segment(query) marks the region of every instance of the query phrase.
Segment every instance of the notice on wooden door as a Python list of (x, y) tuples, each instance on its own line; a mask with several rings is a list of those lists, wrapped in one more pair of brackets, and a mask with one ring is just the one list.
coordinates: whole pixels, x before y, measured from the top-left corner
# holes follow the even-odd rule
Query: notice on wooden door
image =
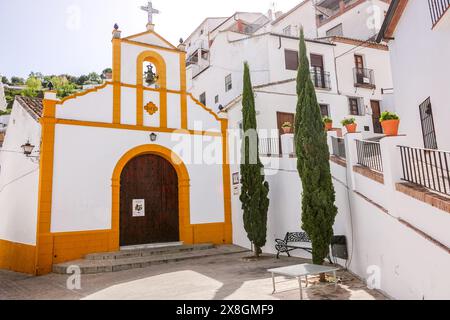
[(145, 215), (145, 199), (133, 199), (133, 217), (144, 217)]

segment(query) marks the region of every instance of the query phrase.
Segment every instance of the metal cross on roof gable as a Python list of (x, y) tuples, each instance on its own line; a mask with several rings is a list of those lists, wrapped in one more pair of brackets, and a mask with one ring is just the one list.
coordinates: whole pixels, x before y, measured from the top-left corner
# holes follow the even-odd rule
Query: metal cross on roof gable
[(161, 12), (158, 10), (153, 8), (152, 3), (153, 2), (149, 1), (147, 6), (141, 6), (141, 10), (146, 11), (148, 14), (148, 22), (149, 24), (153, 24), (153, 14), (158, 14)]

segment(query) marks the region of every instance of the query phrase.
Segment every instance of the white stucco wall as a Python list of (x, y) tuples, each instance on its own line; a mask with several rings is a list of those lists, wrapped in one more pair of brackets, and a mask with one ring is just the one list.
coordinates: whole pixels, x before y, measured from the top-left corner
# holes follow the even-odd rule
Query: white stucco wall
[(387, 3), (379, 0), (369, 0), (359, 5), (324, 24), (318, 28), (318, 33), (319, 37), (325, 37), (327, 31), (335, 27), (340, 24), (342, 24), (344, 36), (355, 39), (366, 40), (376, 35), (380, 29), (386, 12), (389, 6)]
[(7, 105), (4, 92), (4, 88), (3, 83), (0, 82), (0, 111), (6, 111), (7, 107)]
[[(380, 290), (395, 299), (450, 299), (449, 280), (442, 276), (450, 266), (450, 258), (447, 252), (410, 228), (401, 223), (394, 217), (384, 212), (357, 194), (349, 191), (346, 186), (346, 180), (342, 180), (342, 167), (332, 164), (333, 183), (336, 191), (336, 204), (339, 210), (334, 227), (335, 234), (346, 236), (351, 257), (350, 270), (365, 280), (373, 273), (369, 267), (379, 268), (381, 284)], [(286, 232), (301, 231), (301, 183), (295, 167), (295, 159), (290, 159), (288, 163), (281, 161), (281, 167), (274, 174), (273, 170), (266, 170), (266, 178), (270, 185), (270, 205), (268, 216), (267, 244), (262, 251), (276, 254), (274, 238), (283, 238)], [(433, 225), (417, 224), (413, 225), (434, 230), (441, 227), (439, 223), (449, 227), (448, 214), (426, 205), (414, 208), (415, 200), (407, 197), (398, 206), (404, 206), (406, 201), (409, 207), (405, 208), (409, 216), (416, 214), (424, 216), (434, 215), (447, 220), (438, 222), (435, 218)], [(233, 195), (233, 235), (235, 244), (250, 248), (250, 244), (243, 228), (241, 204), (237, 195)], [(295, 256), (310, 257), (307, 253), (295, 251)], [(351, 212), (349, 208), (349, 196), (351, 205)]]
[[(39, 150), (41, 134), (41, 125), (36, 121), (20, 106), (18, 102), (15, 102), (13, 108), (2, 150), (0, 153), (0, 239), (26, 244), (33, 245), (36, 243), (36, 229), (37, 217), (39, 165), (35, 159), (26, 158), (22, 151), (21, 146), (29, 140), (31, 144), (36, 146), (35, 151)], [(36, 151), (33, 155), (37, 155)]]
[[(395, 102), (401, 118), (400, 131), (408, 135), (408, 145), (424, 147), (419, 110), (419, 105), (430, 96), (433, 112), (438, 148), (443, 150), (450, 151), (450, 133), (448, 123), (450, 116), (450, 109), (449, 105), (450, 97), (448, 76), (450, 72), (450, 64), (448, 60), (450, 53), (450, 18), (445, 18), (433, 29), (427, 1), (409, 1), (394, 34), (395, 40), (389, 41), (392, 63), (392, 67), (395, 89)], [(450, 15), (447, 11), (446, 16)]]
[(299, 36), (299, 31), (300, 27), (303, 27), (305, 36), (307, 38), (317, 38), (318, 33), (317, 33), (315, 13), (315, 9), (312, 0), (308, 1), (305, 1), (305, 3), (284, 18), (271, 25), (271, 32), (282, 34), (284, 29), (289, 26), (291, 27), (292, 36)]
[[(56, 130), (52, 214), (51, 232), (60, 232), (109, 229), (111, 225), (111, 180), (114, 168), (121, 157), (132, 148), (150, 143), (149, 132), (74, 126), (57, 125)], [(158, 140), (154, 143), (171, 149), (183, 160), (187, 167), (191, 181), (191, 223), (196, 224), (224, 222), (223, 184), (221, 163), (207, 166), (196, 164), (193, 152), (177, 152), (177, 145), (181, 141), (165, 133), (158, 133)], [(204, 148), (213, 143), (217, 145), (217, 158), (222, 160), (221, 138), (215, 138), (216, 141), (204, 142)], [(196, 147), (192, 140), (192, 148)]]
[[(187, 117), (189, 130), (215, 132), (215, 136), (197, 134), (193, 136), (182, 130), (182, 112), (181, 93), (172, 91), (181, 91), (180, 66), (180, 52), (123, 42), (121, 46), (121, 83), (126, 85), (121, 87), (120, 124), (112, 124), (113, 106), (113, 85), (109, 83), (104, 87), (66, 101), (61, 105), (56, 106), (56, 116), (60, 119), (89, 121), (90, 125), (80, 121), (74, 125), (56, 124), (55, 139), (51, 232), (67, 232), (111, 229), (112, 197), (111, 180), (114, 169), (121, 157), (131, 149), (151, 143), (149, 130), (135, 130), (142, 127), (129, 127), (137, 124), (136, 113), (137, 89), (133, 87), (136, 83), (137, 58), (142, 51), (155, 51), (165, 59), (167, 71), (167, 115), (167, 128), (160, 130), (161, 99), (158, 91), (143, 90), (143, 106), (152, 101), (159, 109), (153, 116), (143, 111), (143, 126), (154, 129), (159, 138), (153, 144), (163, 146), (178, 155), (186, 165), (190, 179), (190, 224), (224, 223), (224, 203), (222, 153), (221, 123), (212, 111), (200, 105), (188, 95), (187, 100)], [(153, 45), (164, 45), (159, 38), (151, 34), (147, 34), (131, 39)], [(177, 132), (171, 133), (166, 130), (171, 129)]]

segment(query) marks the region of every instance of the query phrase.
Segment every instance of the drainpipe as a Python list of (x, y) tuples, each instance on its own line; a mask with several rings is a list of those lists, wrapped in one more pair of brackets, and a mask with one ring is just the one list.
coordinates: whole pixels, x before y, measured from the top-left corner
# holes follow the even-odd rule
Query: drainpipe
[(333, 47), (334, 62), (335, 74), (336, 82), (337, 94), (340, 95), (341, 93), (339, 87), (339, 81), (337, 69), (337, 58), (335, 54), (335, 47)]

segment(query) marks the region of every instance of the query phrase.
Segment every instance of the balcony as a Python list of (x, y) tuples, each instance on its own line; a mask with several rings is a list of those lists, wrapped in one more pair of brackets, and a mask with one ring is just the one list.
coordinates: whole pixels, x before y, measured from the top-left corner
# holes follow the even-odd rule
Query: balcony
[(323, 72), (312, 70), (311, 71), (311, 80), (313, 81), (315, 88), (329, 90), (331, 90), (331, 86), (330, 73), (328, 72)]
[(342, 159), (346, 159), (345, 141), (344, 140), (343, 138), (335, 137), (331, 137), (332, 145), (332, 155), (338, 157)]
[(279, 157), (281, 153), (280, 146), (280, 139), (278, 138), (259, 138), (259, 152), (260, 156), (271, 157), (275, 156)]
[(354, 77), (354, 86), (363, 88), (374, 89), (376, 88), (375, 83), (374, 74), (374, 70), (370, 69), (362, 68), (355, 68), (353, 69)]
[(434, 27), (440, 20), (448, 10), (450, 7), (450, 0), (428, 0), (429, 7), (433, 26)]
[(317, 21), (317, 25), (320, 26), (324, 25), (338, 16), (343, 14), (349, 10), (364, 2), (364, 0), (316, 0)]
[(356, 140), (357, 153), (358, 165), (380, 173), (384, 172), (383, 171), (383, 165), (382, 160), (380, 142), (375, 142), (364, 140)]
[(403, 180), (426, 188), (445, 195), (450, 196), (450, 152), (440, 151), (427, 149), (415, 148), (404, 146), (400, 146), (400, 151), (403, 170)]

